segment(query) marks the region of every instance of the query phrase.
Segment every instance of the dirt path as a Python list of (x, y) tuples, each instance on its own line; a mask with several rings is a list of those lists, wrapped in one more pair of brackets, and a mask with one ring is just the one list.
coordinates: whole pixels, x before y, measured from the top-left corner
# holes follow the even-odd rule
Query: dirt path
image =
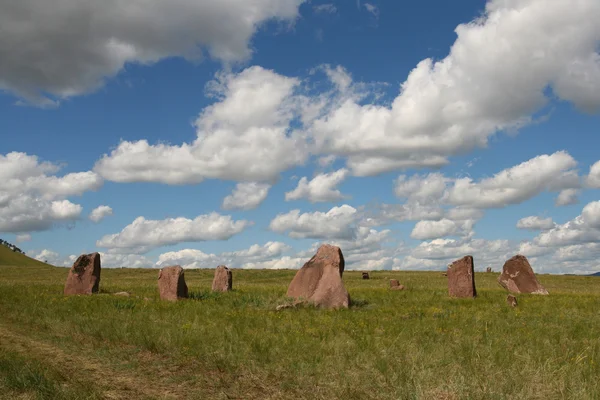
[(34, 358), (42, 363), (47, 364), (62, 372), (67, 376), (71, 376), (85, 383), (92, 384), (101, 388), (104, 398), (113, 400), (124, 399), (178, 399), (185, 398), (185, 394), (180, 392), (181, 388), (177, 385), (161, 382), (160, 378), (153, 374), (147, 374), (141, 371), (137, 374), (132, 371), (122, 370), (115, 370), (107, 361), (103, 362), (90, 356), (84, 349), (78, 348), (83, 353), (68, 352), (50, 343), (30, 338), (19, 333), (10, 327), (0, 324), (0, 346), (22, 354), (29, 358)]

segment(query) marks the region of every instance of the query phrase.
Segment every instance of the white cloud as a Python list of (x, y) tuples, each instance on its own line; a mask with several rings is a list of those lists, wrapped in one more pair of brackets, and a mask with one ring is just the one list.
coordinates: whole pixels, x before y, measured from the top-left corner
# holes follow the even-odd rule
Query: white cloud
[(332, 202), (346, 198), (336, 187), (348, 176), (348, 169), (341, 169), (331, 173), (325, 173), (316, 175), (312, 180), (308, 181), (306, 177), (302, 177), (298, 183), (297, 187), (292, 191), (285, 193), (285, 200), (288, 201), (297, 200), (305, 198), (312, 203), (321, 202)]
[(318, 14), (334, 14), (337, 12), (337, 8), (334, 4), (328, 3), (324, 4), (322, 4), (314, 6), (313, 7), (313, 11)]
[(576, 169), (576, 162), (567, 152), (557, 152), (551, 155), (541, 155), (513, 167), (503, 170), (492, 177), (475, 182), (470, 178), (457, 179), (448, 194), (448, 202), (452, 204), (478, 208), (501, 208), (513, 204), (517, 204), (529, 199), (545, 191), (555, 191), (572, 187), (578, 187), (580, 184)]
[(473, 234), (472, 229), (475, 222), (474, 220), (454, 221), (445, 218), (437, 221), (419, 221), (412, 230), (410, 237), (414, 239), (423, 240), (437, 239), (442, 237), (458, 235), (463, 236), (469, 236)]
[(431, 173), (427, 175), (420, 175), (416, 174), (410, 177), (401, 174), (395, 182), (394, 192), (397, 197), (403, 199), (408, 199), (412, 202), (417, 202), (423, 204), (439, 204), (442, 199), (447, 185), (451, 180), (438, 173)]
[(600, 36), (600, 26), (594, 22), (600, 18), (600, 4), (595, 0), (582, 0), (577, 3), (541, 0), (522, 0), (518, 1), (492, 0), (487, 3), (485, 15), (456, 28), (457, 37), (447, 57), (439, 61), (424, 59), (412, 70), (390, 107), (361, 102), (351, 99), (336, 104), (311, 127), (311, 133), (321, 153), (348, 157), (348, 166), (354, 175), (371, 175), (395, 169), (446, 165), (449, 156), (465, 153), (474, 148), (487, 146), (489, 138), (501, 131), (514, 131), (532, 122), (532, 115), (547, 105), (550, 98), (544, 94), (549, 86), (552, 90), (552, 96), (573, 103), (582, 110), (596, 113), (600, 108), (600, 64), (597, 49)]
[(143, 217), (136, 218), (131, 224), (127, 226), (119, 233), (104, 236), (96, 242), (97, 247), (108, 248), (115, 252), (144, 253), (154, 248), (167, 245), (171, 245), (183, 242), (194, 242), (214, 240), (225, 240), (241, 232), (252, 223), (242, 220), (235, 221), (229, 216), (224, 216), (214, 213), (199, 216), (194, 219), (181, 218), (171, 218), (163, 220), (147, 220)]
[(368, 12), (372, 14), (375, 18), (378, 18), (379, 16), (379, 11), (378, 7), (370, 3), (365, 3), (364, 6)]
[(113, 209), (110, 207), (105, 205), (101, 205), (96, 208), (90, 213), (89, 218), (92, 221), (96, 223), (100, 222), (103, 219), (108, 216), (112, 216), (113, 214)]
[(557, 225), (552, 229), (542, 233), (535, 238), (535, 243), (541, 246), (550, 247), (557, 247), (576, 244), (591, 243), (600, 242), (600, 201), (588, 203), (583, 209), (581, 215), (566, 223), (561, 225)]
[(281, 242), (269, 242), (261, 246), (256, 244), (247, 249), (238, 251), (226, 252), (217, 255), (213, 254), (207, 254), (199, 250), (193, 249), (185, 249), (177, 251), (164, 253), (159, 255), (157, 265), (161, 267), (168, 265), (180, 265), (184, 268), (214, 268), (220, 264), (235, 268), (244, 268), (248, 269), (259, 268), (275, 269), (284, 268), (292, 268), (297, 266), (297, 258), (285, 257), (279, 258), (284, 253), (292, 249), (291, 247)]
[(519, 229), (532, 230), (530, 231), (547, 230), (552, 229), (555, 225), (551, 217), (544, 219), (538, 216), (531, 216), (520, 219), (515, 226)]
[(564, 206), (576, 204), (578, 203), (578, 199), (579, 191), (578, 189), (565, 189), (560, 192), (556, 199), (555, 204), (557, 206)]
[(333, 240), (336, 239), (344, 239), (348, 240), (355, 237), (358, 214), (356, 209), (348, 205), (343, 205), (339, 207), (334, 207), (327, 212), (314, 212), (300, 213), (300, 210), (293, 210), (287, 213), (277, 215), (271, 222), (269, 226), (271, 230), (280, 233), (288, 232), (288, 235), (293, 238), (309, 238)]
[(447, 264), (459, 258), (469, 255), (473, 255), (476, 270), (485, 270), (488, 266), (497, 271), (501, 270), (502, 266), (506, 260), (515, 254), (515, 250), (508, 240), (495, 240), (473, 239), (460, 240), (448, 239), (436, 239), (429, 242), (423, 242), (411, 251), (410, 254), (399, 262), (395, 264), (394, 269), (422, 270), (425, 269), (445, 269)]
[(103, 182), (100, 176), (92, 172), (71, 173), (60, 177), (54, 175), (60, 170), (61, 166), (47, 162), (42, 162), (35, 156), (17, 152), (12, 152), (5, 155), (0, 155), (0, 232), (23, 233), (50, 229), (54, 224), (78, 220), (83, 207), (70, 201), (66, 197), (80, 195), (87, 191), (96, 190), (102, 186)]
[(198, 183), (207, 178), (240, 181), (275, 181), (280, 172), (304, 162), (307, 156), (306, 142), (297, 134), (288, 132), (291, 121), (299, 114), (302, 98), (292, 96), (300, 81), (279, 75), (272, 71), (255, 66), (247, 69), (238, 74), (222, 74), (208, 87), (221, 100), (204, 109), (195, 123), (198, 138), (190, 144), (175, 145), (163, 144), (150, 145), (145, 139), (135, 142), (124, 141), (109, 155), (105, 155), (96, 164), (94, 170), (109, 180), (120, 182), (157, 182), (169, 184), (191, 184)]
[(59, 254), (51, 250), (47, 249), (44, 249), (40, 251), (27, 251), (27, 255), (37, 260), (51, 264), (57, 266), (62, 265), (63, 261)]
[(199, 0), (148, 1), (111, 0), (101, 3), (89, 0), (46, 1), (42, 0), (21, 0), (16, 3), (0, 3), (0, 26), (4, 27), (0, 45), (0, 87), (28, 100), (43, 105), (57, 104), (53, 99), (45, 97), (46, 93), (61, 99), (93, 91), (104, 84), (104, 80), (119, 73), (127, 63), (152, 64), (168, 57), (182, 57), (196, 62), (206, 56), (229, 63), (248, 59), (252, 53), (249, 41), (261, 24), (273, 19), (291, 23), (298, 17), (298, 8), (303, 0), (231, 0), (221, 1)]
[(600, 161), (598, 161), (590, 167), (590, 170), (588, 175), (586, 179), (586, 183), (588, 187), (593, 188), (599, 189), (600, 187)]
[(21, 235), (16, 235), (16, 242), (19, 243), (30, 241), (31, 241), (31, 237), (32, 238), (30, 234), (19, 234)]
[(239, 210), (248, 210), (257, 208), (267, 197), (271, 184), (264, 184), (253, 182), (249, 182), (247, 183), (238, 183), (233, 191), (231, 195), (226, 196), (223, 201), (221, 207), (226, 210), (238, 209)]

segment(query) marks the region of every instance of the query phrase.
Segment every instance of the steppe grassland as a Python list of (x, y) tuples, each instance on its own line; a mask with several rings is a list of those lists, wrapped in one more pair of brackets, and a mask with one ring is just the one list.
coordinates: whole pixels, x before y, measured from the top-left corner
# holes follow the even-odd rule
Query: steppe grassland
[[(61, 294), (68, 269), (43, 266), (0, 267), (0, 398), (83, 399), (87, 398), (296, 399), (342, 398), (351, 399), (600, 399), (600, 278), (538, 275), (551, 296), (520, 295), (517, 309), (506, 306), (506, 292), (496, 284), (497, 273), (476, 273), (478, 298), (474, 300), (448, 299), (446, 278), (439, 272), (370, 272), (371, 280), (362, 280), (360, 272), (345, 271), (343, 279), (354, 303), (350, 310), (328, 311), (307, 307), (276, 312), (274, 307), (285, 302), (285, 290), (296, 271), (234, 270), (234, 292), (217, 294), (209, 292), (214, 270), (186, 270), (185, 275), (192, 299), (175, 303), (158, 301), (157, 270), (103, 269), (100, 295), (65, 297)], [(397, 293), (388, 290), (389, 278), (399, 279), (408, 289)], [(111, 295), (121, 290), (133, 293), (129, 298)]]

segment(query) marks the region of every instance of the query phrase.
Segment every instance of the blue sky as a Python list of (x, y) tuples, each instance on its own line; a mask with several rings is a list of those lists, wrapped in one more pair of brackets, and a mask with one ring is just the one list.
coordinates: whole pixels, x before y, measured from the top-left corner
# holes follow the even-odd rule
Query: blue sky
[(298, 268), (322, 242), (340, 245), (351, 269), (440, 269), (456, 258), (473, 253), (477, 269), (500, 268), (506, 259), (519, 252), (528, 256), (535, 271), (550, 273), (586, 273), (600, 270), (600, 154), (599, 149), (600, 73), (600, 6), (595, 0), (583, 0), (570, 7), (561, 1), (525, 0), (392, 2), (271, 0), (219, 2), (182, 0), (172, 2), (167, 16), (161, 1), (146, 2), (143, 10), (123, 0), (108, 3), (25, 0), (0, 12), (0, 23), (6, 29), (0, 44), (0, 237), (17, 244), (32, 256), (65, 266), (78, 254), (100, 250), (105, 267), (153, 267), (176, 264), (188, 267)]

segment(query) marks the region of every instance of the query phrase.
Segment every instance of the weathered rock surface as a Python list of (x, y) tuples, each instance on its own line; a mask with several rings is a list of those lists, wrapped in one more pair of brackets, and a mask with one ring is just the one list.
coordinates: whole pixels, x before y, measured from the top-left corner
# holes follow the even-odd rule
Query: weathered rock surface
[(221, 265), (216, 268), (214, 278), (212, 284), (212, 291), (217, 292), (226, 292), (232, 290), (232, 271), (224, 265)]
[(368, 272), (363, 272), (362, 275), (362, 279), (370, 279), (369, 274)]
[(342, 279), (345, 264), (343, 255), (339, 247), (330, 245), (322, 245), (317, 252), (296, 274), (288, 288), (287, 297), (300, 298), (323, 308), (348, 308), (350, 300), (348, 293), (344, 286)]
[(64, 289), (64, 295), (87, 294), (97, 293), (99, 289), (101, 270), (101, 264), (100, 255), (98, 252), (79, 256), (70, 269)]
[(452, 297), (463, 298), (472, 298), (477, 296), (474, 275), (474, 264), (472, 256), (466, 256), (461, 259), (455, 261), (449, 265), (447, 270), (448, 286), (449, 295)]
[(161, 300), (176, 301), (181, 298), (188, 298), (188, 288), (185, 281), (183, 268), (178, 265), (176, 266), (170, 266), (162, 268), (159, 272), (158, 279), (158, 286)]
[(521, 255), (516, 255), (510, 259), (504, 264), (502, 273), (498, 279), (499, 284), (510, 292), (515, 293), (526, 293), (548, 295), (548, 291), (539, 283), (526, 257)]
[(390, 282), (390, 290), (404, 290), (405, 287), (399, 283), (399, 281), (395, 279), (391, 279)]
[(518, 305), (517, 300), (517, 298), (513, 295), (509, 294), (507, 297), (507, 304), (512, 307), (516, 307)]

